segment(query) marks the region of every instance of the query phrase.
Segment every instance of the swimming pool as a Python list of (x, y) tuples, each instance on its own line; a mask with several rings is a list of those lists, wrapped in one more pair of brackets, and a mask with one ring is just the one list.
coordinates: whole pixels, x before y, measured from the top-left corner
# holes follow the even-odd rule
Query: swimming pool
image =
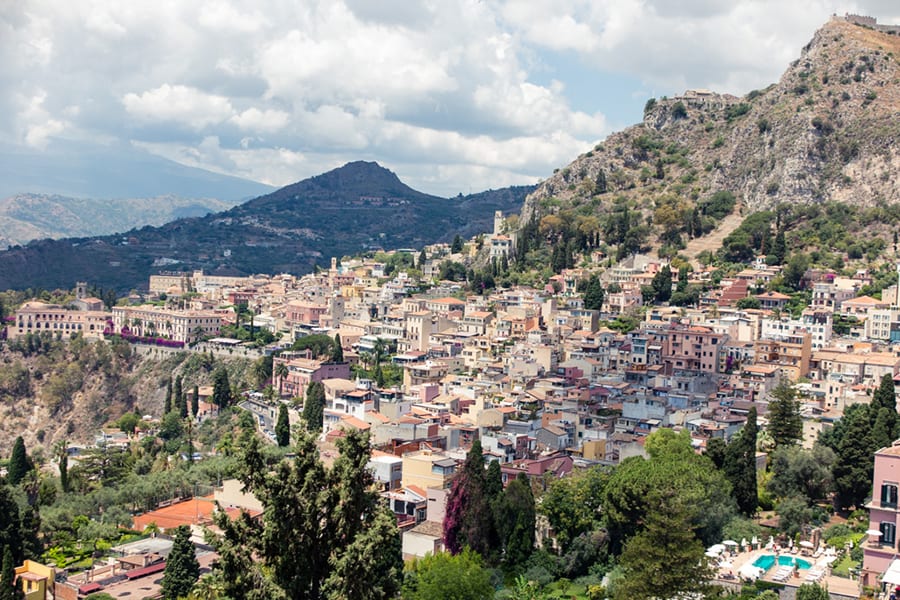
[[(796, 560), (796, 565), (802, 570), (808, 569), (812, 566), (810, 562), (801, 558), (790, 555), (781, 555), (777, 557), (779, 566), (793, 566)], [(758, 557), (753, 563), (754, 566), (767, 570), (772, 567), (775, 562), (775, 555), (771, 554), (767, 554)]]

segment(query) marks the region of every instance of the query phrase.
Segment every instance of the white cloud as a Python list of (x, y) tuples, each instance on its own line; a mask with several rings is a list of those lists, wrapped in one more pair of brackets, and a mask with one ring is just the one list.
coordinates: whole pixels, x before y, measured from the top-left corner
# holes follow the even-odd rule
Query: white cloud
[(246, 131), (266, 132), (277, 131), (284, 128), (290, 122), (291, 116), (289, 113), (283, 111), (270, 109), (262, 110), (253, 107), (231, 117), (231, 121), (239, 128)]
[(4, 3), (0, 15), (0, 134), (30, 146), (50, 146), (55, 138), (126, 139), (181, 162), (283, 185), (355, 159), (378, 160), (424, 191), (447, 194), (544, 178), (609, 132), (611, 109), (619, 121), (638, 118), (646, 95), (673, 94), (694, 86), (741, 93), (774, 81), (831, 12), (873, 13), (885, 22), (900, 22), (900, 6), (890, 0), (856, 0), (840, 6), (837, 0), (758, 0), (730, 3), (713, 0), (441, 0), (203, 0), (140, 0), (61, 3), (55, 0)]
[(196, 129), (223, 122), (231, 116), (234, 112), (230, 102), (227, 98), (206, 93), (200, 90), (182, 85), (164, 84), (156, 88), (139, 94), (129, 93), (124, 95), (122, 102), (128, 112), (141, 119), (161, 121), (173, 121), (186, 124)]

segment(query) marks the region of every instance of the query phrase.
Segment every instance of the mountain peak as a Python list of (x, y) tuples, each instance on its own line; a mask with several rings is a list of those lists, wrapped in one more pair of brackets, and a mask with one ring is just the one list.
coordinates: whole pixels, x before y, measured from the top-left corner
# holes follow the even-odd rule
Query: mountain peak
[(831, 200), (870, 205), (881, 202), (900, 202), (900, 191), (894, 187), (900, 161), (900, 122), (894, 117), (900, 98), (900, 27), (878, 25), (873, 19), (850, 16), (832, 18), (820, 28), (777, 83), (740, 97), (703, 90), (690, 90), (677, 97), (648, 100), (643, 122), (608, 137), (605, 141), (544, 181), (525, 203), (524, 218), (590, 202), (602, 206), (620, 196), (626, 196), (653, 213), (653, 207), (677, 198), (677, 205), (693, 206), (718, 191), (730, 192), (746, 209), (761, 210), (782, 203), (813, 203)]

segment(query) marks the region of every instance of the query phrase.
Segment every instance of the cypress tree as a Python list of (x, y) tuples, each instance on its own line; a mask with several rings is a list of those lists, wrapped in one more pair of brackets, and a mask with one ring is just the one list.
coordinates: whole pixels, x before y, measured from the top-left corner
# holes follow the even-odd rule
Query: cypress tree
[(507, 567), (514, 567), (524, 564), (531, 555), (535, 545), (535, 525), (536, 515), (534, 499), (529, 481), (523, 473), (519, 473), (517, 477), (509, 483), (498, 503), (499, 507), (496, 513), (498, 527), (503, 549), (503, 561)]
[(672, 275), (670, 265), (665, 265), (656, 273), (651, 281), (651, 286), (654, 292), (655, 298), (658, 302), (666, 302), (670, 299), (672, 291)]
[(841, 434), (836, 446), (837, 459), (832, 469), (838, 506), (845, 509), (854, 506), (860, 507), (872, 488), (873, 460), (870, 436), (871, 427), (869, 414), (871, 410), (870, 406), (861, 404), (850, 407), (845, 413), (841, 421)]
[(778, 385), (770, 392), (771, 398), (768, 405), (768, 412), (769, 430), (776, 447), (797, 444), (802, 440), (802, 422), (799, 403), (796, 399), (796, 392), (794, 388), (786, 379), (782, 378)]
[(180, 375), (175, 378), (174, 383), (172, 397), (172, 405), (171, 410), (177, 409), (179, 413), (182, 417), (186, 416), (186, 412), (184, 404), (183, 391), (183, 379)]
[(7, 480), (11, 485), (18, 485), (22, 480), (30, 469), (23, 438), (20, 436), (16, 438), (12, 451), (8, 467)]
[(220, 366), (216, 370), (214, 374), (213, 397), (212, 396), (213, 403), (222, 408), (229, 406), (231, 402), (231, 389), (227, 372), (224, 367)]
[(603, 303), (605, 294), (599, 278), (596, 274), (592, 274), (587, 282), (583, 296), (584, 308), (591, 310), (601, 310)]
[(344, 358), (341, 338), (339, 333), (335, 335), (334, 342), (332, 350), (331, 359), (332, 362), (344, 362)]
[(196, 418), (199, 411), (199, 386), (194, 384), (191, 402), (191, 412), (192, 416)]
[(20, 600), (25, 597), (20, 587), (15, 584), (15, 566), (13, 557), (10, 548), (6, 547), (3, 552), (2, 565), (2, 570), (0, 570), (0, 600)]
[(756, 511), (758, 504), (756, 466), (755, 456), (757, 436), (758, 432), (756, 407), (751, 407), (747, 421), (737, 437), (726, 448), (723, 469), (732, 486), (733, 493), (740, 511), (747, 516), (752, 516)]
[(290, 428), (287, 404), (281, 403), (279, 408), (279, 412), (275, 428), (275, 433), (277, 445), (280, 447), (287, 447), (290, 443)]
[[(889, 444), (900, 435), (900, 431), (898, 431), (898, 417), (896, 395), (892, 373), (886, 373), (882, 378), (879, 386), (874, 392), (871, 403), (872, 410), (870, 414), (874, 425), (874, 421), (880, 417), (883, 419), (888, 438), (890, 438), (885, 446)], [(887, 409), (882, 417), (881, 410), (882, 408)], [(877, 445), (876, 450), (884, 445)]]
[(309, 431), (320, 432), (323, 427), (325, 397), (323, 384), (320, 382), (310, 382), (307, 387), (303, 410), (303, 416)]
[(181, 526), (177, 528), (173, 547), (166, 560), (166, 566), (161, 586), (161, 590), (165, 598), (172, 599), (187, 597), (199, 577), (199, 566), (194, 547), (190, 540), (190, 529), (186, 526)]
[(173, 383), (170, 376), (167, 381), (166, 388), (166, 393), (164, 403), (164, 408), (163, 415), (168, 414), (172, 409), (172, 397), (173, 391), (172, 387)]
[(68, 493), (69, 489), (68, 468), (67, 470), (68, 462), (68, 453), (64, 445), (60, 453), (59, 458), (60, 485), (63, 493)]
[(771, 254), (774, 256), (775, 264), (782, 265), (786, 257), (786, 243), (783, 229), (779, 229), (774, 240)]

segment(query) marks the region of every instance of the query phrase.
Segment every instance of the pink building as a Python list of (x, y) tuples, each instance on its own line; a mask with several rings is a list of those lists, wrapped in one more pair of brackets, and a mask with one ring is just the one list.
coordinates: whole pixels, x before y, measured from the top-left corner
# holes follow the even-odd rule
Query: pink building
[(880, 536), (868, 535), (868, 541), (863, 544), (864, 556), (861, 577), (863, 585), (874, 586), (881, 584), (878, 577), (885, 573), (893, 561), (899, 558), (897, 533), (900, 520), (900, 509), (898, 509), (898, 489), (900, 489), (900, 439), (891, 446), (878, 450), (875, 455), (872, 499), (866, 506), (869, 511), (869, 530), (882, 532)]
[(718, 333), (707, 327), (674, 325), (667, 330), (663, 330), (665, 335), (662, 359), (668, 374), (688, 371), (713, 374), (718, 372), (718, 362), (719, 349), (727, 340), (727, 335)]
[(285, 320), (288, 326), (292, 326), (296, 324), (315, 325), (319, 325), (319, 320), (322, 315), (327, 313), (328, 307), (324, 304), (318, 304), (309, 302), (297, 301), (291, 301), (286, 305), (285, 314)]
[[(304, 398), (309, 382), (320, 382), (326, 379), (350, 379), (350, 366), (348, 362), (326, 362), (307, 358), (291, 357), (289, 352), (273, 358), (273, 386), (281, 395)], [(283, 377), (279, 376), (278, 364), (285, 364), (287, 371), (287, 375)]]

